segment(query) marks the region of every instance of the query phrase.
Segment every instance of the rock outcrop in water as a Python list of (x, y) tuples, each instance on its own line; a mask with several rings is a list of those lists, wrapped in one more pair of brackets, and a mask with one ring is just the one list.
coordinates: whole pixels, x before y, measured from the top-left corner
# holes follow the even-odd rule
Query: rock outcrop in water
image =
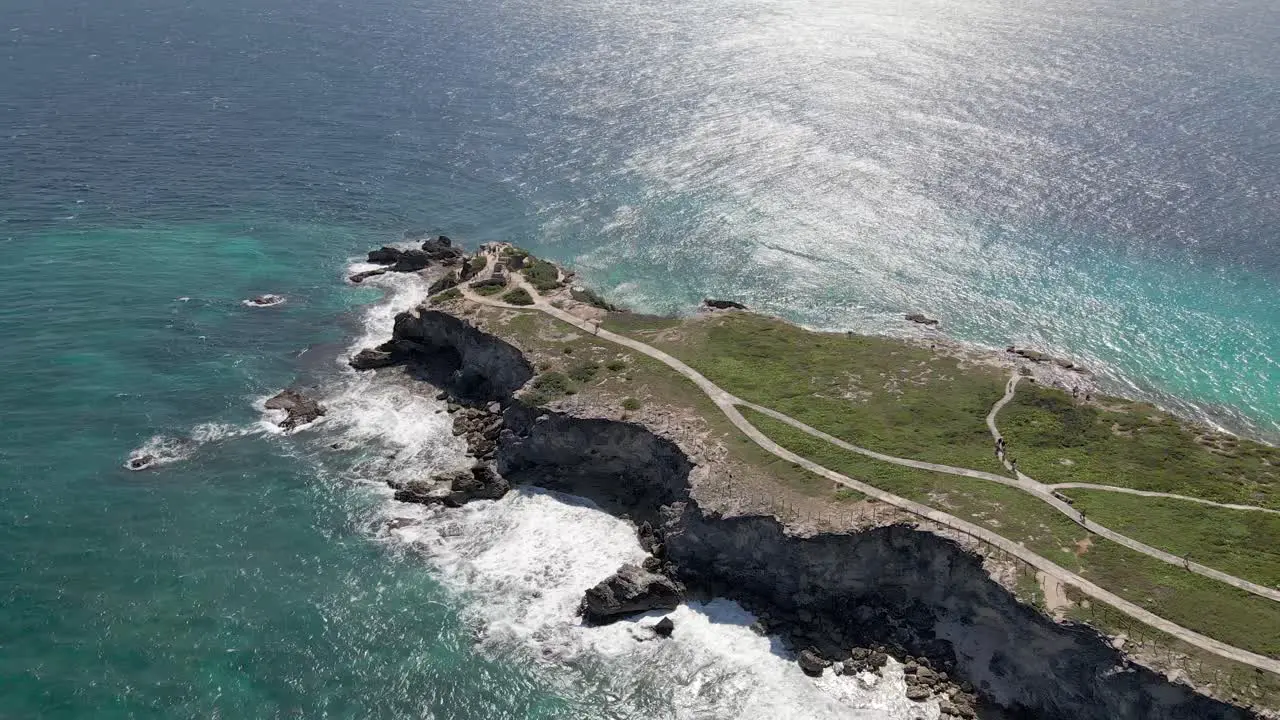
[(739, 302), (730, 300), (714, 299), (707, 298), (703, 302), (704, 306), (713, 309), (729, 309), (748, 310), (747, 306)]
[(674, 610), (683, 599), (683, 588), (673, 579), (664, 575), (648, 571), (641, 567), (629, 564), (623, 566), (613, 575), (587, 590), (582, 607), (583, 615), (587, 621), (599, 624), (611, 622), (620, 618), (657, 609)]
[[(725, 517), (703, 510), (689, 492), (692, 464), (677, 445), (634, 423), (576, 417), (522, 405), (512, 394), (532, 377), (532, 368), (516, 348), (446, 313), (420, 310), (397, 317), (394, 342), (423, 366), (430, 381), (478, 402), (501, 401), (503, 420), (494, 455), (498, 471), (511, 483), (527, 483), (588, 498), (607, 512), (636, 520), (647, 547), (660, 548), (662, 555), (605, 582), (597, 595), (597, 609), (627, 608), (650, 589), (664, 603), (671, 602), (670, 590), (651, 576), (678, 579), (691, 593), (732, 598), (767, 620), (769, 630), (824, 659), (850, 658), (841, 667), (875, 666), (875, 658), (848, 648), (881, 645), (902, 658), (918, 658), (913, 694), (927, 698), (928, 681), (917, 679), (920, 666), (940, 678), (967, 683), (986, 702), (1042, 720), (1112, 720), (1116, 718), (1233, 720), (1255, 717), (1247, 711), (1198, 694), (1128, 660), (1097, 631), (1083, 624), (1058, 623), (1018, 600), (986, 574), (980, 558), (947, 539), (903, 525), (850, 533), (798, 537), (772, 516)], [(962, 708), (947, 700), (949, 710), (963, 718)], [(959, 704), (971, 714), (967, 694)]]
[(291, 389), (286, 389), (266, 401), (264, 407), (269, 410), (283, 410), (286, 414), (285, 418), (277, 424), (285, 431), (291, 431), (298, 427), (315, 421), (326, 414), (326, 410), (315, 400), (304, 395), (299, 391)]

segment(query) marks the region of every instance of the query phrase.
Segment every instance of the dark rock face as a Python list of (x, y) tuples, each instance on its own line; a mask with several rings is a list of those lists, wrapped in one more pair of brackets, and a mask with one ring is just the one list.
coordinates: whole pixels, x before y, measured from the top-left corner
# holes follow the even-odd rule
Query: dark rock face
[(455, 436), (464, 437), (471, 455), (482, 460), (491, 460), (497, 447), (497, 441), (504, 422), (499, 407), (495, 410), (476, 408), (460, 408), (454, 413), (453, 432)]
[(533, 377), (534, 369), (517, 348), (447, 313), (420, 309), (399, 314), (395, 320), (393, 339), (399, 348), (404, 348), (410, 360), (419, 361), (421, 377), (436, 386), (448, 389), (452, 396), (464, 399), (472, 398), (486, 400), (509, 397)]
[(365, 271), (353, 274), (348, 278), (350, 282), (357, 284), (368, 278), (384, 274), (389, 271), (386, 269), (377, 269), (373, 270)]
[(612, 577), (587, 590), (583, 603), (583, 615), (589, 622), (601, 624), (611, 622), (622, 617), (657, 609), (675, 609), (683, 598), (683, 589), (671, 578), (647, 571), (637, 565), (623, 565)]
[(707, 307), (714, 309), (731, 309), (748, 310), (747, 306), (738, 302), (729, 300), (708, 299), (704, 299), (703, 304)]
[(397, 259), (391, 270), (398, 272), (415, 272), (426, 268), (431, 265), (431, 257), (422, 250), (404, 250)]
[(931, 318), (919, 313), (913, 313), (905, 316), (905, 319), (918, 324), (929, 326), (936, 326), (939, 324), (939, 320)]
[(404, 251), (388, 246), (384, 246), (379, 249), (368, 252), (367, 261), (371, 263), (384, 264), (391, 264), (397, 262)]
[(430, 285), (428, 290), (429, 294), (434, 294), (455, 287), (460, 284), (461, 279), (456, 272), (452, 271), (438, 279)]
[(444, 265), (453, 265), (460, 261), (465, 255), (460, 249), (453, 247), (450, 239), (445, 236), (438, 236), (425, 241), (422, 246), (422, 252), (429, 258)]
[(287, 389), (266, 401), (265, 408), (283, 410), (287, 413), (285, 419), (278, 423), (281, 428), (287, 431), (292, 430), (299, 426), (315, 421), (326, 413), (325, 409), (316, 401), (292, 389)]
[(675, 627), (673, 621), (668, 617), (664, 617), (653, 626), (653, 631), (657, 636), (667, 638), (672, 636)]
[(803, 672), (811, 676), (821, 676), (823, 672), (831, 663), (823, 658), (816, 650), (810, 648), (802, 651), (797, 658), (797, 662)]

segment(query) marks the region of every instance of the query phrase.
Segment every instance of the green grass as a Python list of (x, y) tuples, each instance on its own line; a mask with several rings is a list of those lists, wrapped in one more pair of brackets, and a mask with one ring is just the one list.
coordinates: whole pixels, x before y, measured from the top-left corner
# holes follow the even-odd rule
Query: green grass
[(1149, 405), (1104, 397), (1105, 409), (1076, 402), (1067, 393), (1022, 382), (1014, 398), (996, 419), (1022, 471), (1045, 483), (1083, 482), (1165, 492), (1237, 504), (1252, 504), (1280, 510), (1280, 449), (1206, 430), (1189, 428), (1176, 418)]
[(1189, 556), (1192, 560), (1221, 571), (1271, 587), (1280, 587), (1280, 515), (1264, 512), (1218, 508), (1183, 500), (1134, 496), (1104, 491), (1064, 489), (1064, 493), (1091, 519), (1122, 534), (1179, 556)]
[(1029, 548), (1036, 553), (1165, 618), (1213, 638), (1272, 657), (1280, 656), (1280, 604), (1153, 559), (1093, 535), (1040, 501), (1019, 490), (991, 482), (891, 465), (832, 446), (762, 414), (744, 409), (748, 421), (784, 447), (826, 467), (895, 494), (931, 506), (990, 529)]
[[(719, 439), (736, 460), (757, 470), (788, 490), (810, 497), (833, 499), (836, 493), (831, 482), (766, 452), (738, 430), (693, 383), (658, 361), (642, 354), (632, 354), (624, 362), (618, 358), (619, 347), (537, 311), (526, 311), (505, 319), (505, 325), (490, 326), (490, 330), (516, 341), (523, 349), (543, 351), (538, 367), (545, 373), (556, 372), (567, 378), (569, 367), (585, 358), (604, 365), (614, 372), (601, 389), (621, 395), (623, 404), (628, 398), (649, 406), (665, 404), (687, 408), (706, 421), (711, 438)], [(524, 398), (529, 401), (531, 395), (540, 405), (553, 399), (530, 387)]]
[(993, 456), (985, 415), (1003, 394), (1006, 377), (1001, 370), (983, 367), (959, 368), (956, 360), (938, 356), (934, 351), (893, 339), (807, 331), (776, 319), (745, 313), (729, 313), (686, 321), (656, 320), (622, 314), (611, 315), (604, 324), (610, 329), (637, 337), (683, 360), (731, 393), (784, 413), (852, 443), (894, 455), (997, 472), (1003, 471)]
[(506, 289), (504, 285), (485, 285), (478, 287), (472, 287), (475, 293), (482, 296), (491, 296), (496, 295), (502, 292)]
[(506, 302), (513, 305), (524, 306), (532, 305), (534, 301), (530, 294), (522, 287), (517, 287), (504, 294), (501, 299)]

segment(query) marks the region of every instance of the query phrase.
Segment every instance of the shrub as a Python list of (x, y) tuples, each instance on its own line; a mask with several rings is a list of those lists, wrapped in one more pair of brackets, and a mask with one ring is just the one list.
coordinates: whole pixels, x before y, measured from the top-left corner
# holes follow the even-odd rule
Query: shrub
[(562, 286), (559, 280), (559, 272), (555, 265), (544, 260), (533, 258), (531, 264), (522, 271), (526, 279), (540, 292), (545, 292), (557, 289)]
[(526, 402), (535, 405), (541, 405), (560, 396), (577, 394), (576, 388), (567, 376), (562, 373), (553, 371), (544, 373), (536, 377), (530, 384), (530, 390), (526, 391), (524, 398)]
[(501, 299), (510, 304), (524, 306), (532, 305), (535, 302), (528, 292), (523, 287), (518, 287), (503, 295)]
[(438, 305), (455, 300), (463, 296), (461, 291), (456, 288), (450, 288), (431, 297), (430, 302), (431, 305)]
[(615, 359), (609, 361), (606, 365), (607, 369), (613, 372), (618, 372), (628, 367), (625, 361), (619, 359)]
[(568, 376), (577, 382), (584, 383), (594, 379), (601, 367), (598, 363), (587, 361), (577, 363), (568, 369)]
[(569, 355), (573, 354), (574, 350), (572, 346), (565, 346), (562, 351), (564, 355)]
[(479, 295), (484, 296), (492, 296), (504, 291), (506, 286), (502, 285), (483, 285), (478, 287), (473, 286), (473, 290)]
[(639, 410), (641, 406), (641, 402), (637, 399), (633, 397), (627, 397), (622, 402), (622, 408), (627, 411), (634, 411)]
[(571, 298), (577, 301), (586, 303), (603, 310), (614, 312), (618, 310), (617, 307), (609, 303), (597, 293), (588, 288), (575, 287), (571, 289)]

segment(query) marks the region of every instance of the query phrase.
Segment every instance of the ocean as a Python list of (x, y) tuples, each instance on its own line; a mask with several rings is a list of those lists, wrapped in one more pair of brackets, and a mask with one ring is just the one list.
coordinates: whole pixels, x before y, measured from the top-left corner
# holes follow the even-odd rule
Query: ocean
[[(8, 0), (0, 19), (0, 260), (0, 370), (0, 718), (130, 717), (645, 718), (910, 718), (920, 714), (891, 681), (807, 680), (733, 603), (692, 604), (678, 610), (675, 643), (639, 642), (634, 622), (586, 630), (571, 615), (581, 591), (640, 553), (628, 526), (575, 499), (531, 490), (448, 513), (391, 503), (384, 479), (456, 466), (461, 454), (438, 404), (343, 369), (344, 355), (385, 338), (395, 311), (414, 305), (423, 289), (404, 277), (344, 284), (364, 252), (414, 229), (445, 233), (466, 245), (502, 238), (571, 265), (612, 300), (649, 312), (689, 312), (703, 296), (730, 297), (813, 327), (905, 335), (904, 312), (935, 315), (951, 337), (991, 346), (1028, 345), (1083, 362), (1108, 386), (1233, 430), (1275, 440), (1280, 434), (1280, 7), (1258, 0), (1230, 3), (1083, 0), (1031, 7), (992, 0), (957, 3), (703, 0), (685, 4), (513, 0), (452, 5), (417, 0), (220, 2)], [(260, 403), (292, 383), (323, 396), (331, 414), (313, 428), (288, 437), (272, 431)], [(121, 467), (141, 447), (166, 461), (141, 474)], [(276, 308), (247, 308), (241, 300), (270, 291), (288, 299)], [(392, 533), (384, 523), (400, 516), (422, 521)], [(587, 554), (574, 541), (585, 530), (598, 540)]]

